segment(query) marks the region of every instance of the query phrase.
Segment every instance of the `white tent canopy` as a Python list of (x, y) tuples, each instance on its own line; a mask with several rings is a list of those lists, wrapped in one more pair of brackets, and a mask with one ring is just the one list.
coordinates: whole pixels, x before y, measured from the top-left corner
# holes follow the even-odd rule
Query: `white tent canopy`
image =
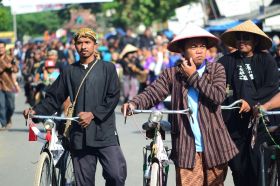
[(62, 8), (64, 4), (70, 4), (89, 3), (97, 3), (106, 2), (110, 2), (113, 0), (35, 0), (37, 1), (31, 0), (26, 0), (22, 1), (14, 0), (3, 0), (3, 5), (6, 6), (11, 6), (12, 13), (15, 14), (19, 14), (30, 13), (39, 12), (47, 10), (56, 10)]
[(31, 0), (25, 0), (21, 1), (15, 0), (3, 0), (3, 4), (12, 5), (36, 5), (53, 4), (69, 4), (86, 3), (90, 3), (107, 2), (112, 2), (112, 0), (35, 0), (37, 1)]

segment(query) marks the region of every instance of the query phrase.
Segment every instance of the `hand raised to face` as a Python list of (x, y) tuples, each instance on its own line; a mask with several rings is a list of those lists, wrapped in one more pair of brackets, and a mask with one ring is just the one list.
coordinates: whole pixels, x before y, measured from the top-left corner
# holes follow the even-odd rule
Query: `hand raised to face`
[(182, 71), (189, 77), (190, 76), (197, 71), (195, 70), (197, 69), (195, 64), (194, 63), (192, 58), (191, 58), (188, 60), (183, 58), (182, 60), (183, 60), (181, 64)]

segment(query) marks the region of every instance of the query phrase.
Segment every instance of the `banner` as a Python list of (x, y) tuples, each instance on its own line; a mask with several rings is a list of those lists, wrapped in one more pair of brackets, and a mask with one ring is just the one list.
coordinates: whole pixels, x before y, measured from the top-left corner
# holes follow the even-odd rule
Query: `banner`
[(216, 0), (216, 3), (219, 11), (222, 16), (228, 17), (251, 13), (252, 11), (259, 10), (261, 6), (267, 6), (271, 4), (272, 0)]
[(71, 4), (90, 3), (96, 3), (107, 2), (111, 2), (114, 0), (35, 0), (37, 1), (31, 0), (25, 0), (21, 1), (15, 0), (3, 0), (2, 2), (4, 6), (11, 6), (12, 13), (14, 14), (18, 14), (33, 13), (45, 11), (50, 10), (58, 10), (64, 8), (65, 4)]
[(13, 14), (20, 14), (33, 13), (46, 11), (55, 10), (59, 10), (64, 8), (66, 6), (62, 4), (46, 4), (44, 5), (21, 5), (11, 6), (12, 15)]
[(94, 3), (107, 2), (111, 2), (114, 0), (21, 0), (23, 1), (15, 0), (10, 0), (12, 6), (17, 5), (38, 5), (55, 4), (71, 4), (88, 3)]

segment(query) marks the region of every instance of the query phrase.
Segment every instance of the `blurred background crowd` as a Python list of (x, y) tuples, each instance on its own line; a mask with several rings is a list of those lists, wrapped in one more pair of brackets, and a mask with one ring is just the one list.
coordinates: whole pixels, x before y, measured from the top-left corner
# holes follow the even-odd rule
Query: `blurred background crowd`
[[(41, 0), (35, 3), (29, 0), (22, 2), (11, 0), (2, 0), (0, 4), (1, 23), (0, 28), (0, 40), (6, 43), (7, 54), (11, 56), (19, 67), (19, 72), (15, 75), (21, 85), (26, 97), (26, 103), (33, 105), (43, 97), (45, 88), (52, 83), (66, 66), (79, 61), (79, 56), (76, 51), (72, 38), (75, 31), (82, 27), (91, 27), (98, 33), (99, 52), (103, 61), (107, 63), (114, 63), (118, 73), (121, 85), (121, 103), (129, 100), (157, 78), (164, 69), (175, 65), (182, 56), (177, 53), (167, 51), (167, 45), (186, 24), (193, 23), (198, 25), (218, 36), (226, 30), (240, 23), (244, 20), (250, 19), (265, 31), (271, 38), (273, 42), (272, 48), (268, 51), (276, 60), (280, 69), (280, 43), (279, 38), (280, 34), (280, 0), (238, 0), (234, 1), (226, 0), (222, 1), (216, 0), (183, 0), (165, 1), (117, 0), (113, 1), (109, 0), (98, 1), (90, 0), (71, 0), (49, 1)], [(207, 58), (209, 62), (214, 62), (226, 53), (236, 50), (221, 44), (207, 50)], [(19, 86), (16, 91), (21, 91)], [(240, 8), (233, 10), (235, 6)]]
[[(118, 33), (116, 29), (105, 37), (99, 39), (99, 50), (102, 61), (110, 63), (114, 63), (118, 73), (122, 89), (121, 96), (121, 101), (125, 102), (140, 92), (148, 85), (155, 80), (160, 73), (166, 68), (174, 66), (181, 59), (181, 55), (177, 53), (172, 53), (167, 50), (167, 43), (175, 36), (170, 32), (159, 32), (155, 33), (151, 28), (147, 28), (142, 34), (135, 34), (132, 29), (128, 29), (122, 33)], [(45, 41), (30, 42), (23, 44), (20, 41), (16, 42), (15, 47), (10, 48), (8, 52), (18, 63), (20, 70), (17, 76), (19, 81), (24, 84), (24, 89), (26, 97), (26, 102), (32, 105), (36, 102), (35, 94), (44, 90), (44, 87), (52, 83), (63, 69), (68, 65), (79, 61), (79, 57), (77, 53), (73, 42), (63, 42), (55, 37)], [(208, 49), (207, 54), (207, 58), (209, 62), (215, 62), (226, 53), (234, 51), (235, 49), (221, 45)], [(274, 44), (275, 48), (273, 48), (269, 51), (275, 58), (280, 69), (280, 46), (279, 42)]]

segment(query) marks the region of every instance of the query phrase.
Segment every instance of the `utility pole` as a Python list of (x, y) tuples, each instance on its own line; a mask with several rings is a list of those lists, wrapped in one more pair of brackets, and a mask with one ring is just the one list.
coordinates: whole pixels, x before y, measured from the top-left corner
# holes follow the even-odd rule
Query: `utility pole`
[(208, 19), (207, 8), (205, 0), (201, 0), (201, 3), (204, 15), (203, 20), (204, 18), (204, 25), (208, 23)]
[(209, 0), (210, 4), (210, 6), (214, 15), (215, 19), (219, 18), (218, 17), (215, 7), (213, 3), (213, 0)]
[(17, 24), (16, 15), (13, 11), (12, 13), (13, 17), (13, 29), (15, 40), (16, 42), (17, 40)]

